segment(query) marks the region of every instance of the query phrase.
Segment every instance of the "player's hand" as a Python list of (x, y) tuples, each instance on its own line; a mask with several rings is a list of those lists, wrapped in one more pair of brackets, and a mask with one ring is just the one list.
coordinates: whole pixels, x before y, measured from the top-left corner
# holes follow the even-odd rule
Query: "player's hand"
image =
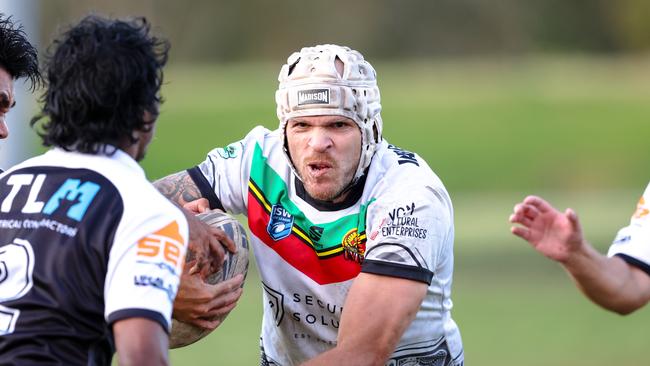
[(528, 196), (522, 202), (515, 205), (513, 214), (509, 217), (509, 222), (522, 225), (512, 227), (511, 232), (515, 235), (527, 240), (537, 251), (554, 260), (564, 263), (570, 259), (572, 254), (581, 249), (584, 244), (584, 239), (580, 223), (576, 214), (572, 209), (566, 209), (564, 213), (561, 213), (540, 197)]
[(197, 274), (192, 274), (184, 270), (181, 276), (181, 280), (176, 299), (174, 303), (173, 316), (177, 320), (207, 329), (212, 330), (219, 326), (222, 320), (236, 305), (243, 292), (242, 286), (244, 278), (242, 273), (226, 281), (213, 285), (207, 283)]
[(194, 215), (184, 210), (189, 226), (189, 236), (188, 255), (192, 255), (193, 265), (186, 264), (189, 268), (189, 274), (200, 273), (202, 278), (206, 278), (210, 274), (218, 271), (221, 267), (225, 258), (225, 251), (224, 247), (232, 253), (236, 253), (236, 244), (228, 237), (224, 231), (210, 226), (201, 221)]
[(210, 210), (210, 206), (209, 201), (205, 198), (199, 198), (199, 199), (185, 203), (183, 206), (183, 208), (195, 214), (197, 214), (205, 212)]

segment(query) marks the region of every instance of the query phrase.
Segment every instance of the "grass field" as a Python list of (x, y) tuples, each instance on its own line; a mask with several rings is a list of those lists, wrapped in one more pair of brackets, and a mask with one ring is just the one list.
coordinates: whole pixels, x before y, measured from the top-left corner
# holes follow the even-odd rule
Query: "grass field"
[[(384, 134), (391, 143), (420, 153), (445, 182), (455, 204), (457, 236), (453, 315), (461, 328), (468, 365), (492, 366), (579, 365), (645, 365), (650, 354), (647, 343), (650, 308), (625, 318), (603, 311), (581, 296), (559, 266), (546, 260), (509, 234), (507, 218), (515, 202), (529, 193), (542, 193), (560, 207), (572, 206), (581, 214), (588, 237), (603, 252), (619, 227), (625, 225), (649, 179), (650, 156), (647, 141), (650, 136), (650, 76), (647, 59), (550, 58), (530, 60), (491, 60), (478, 62), (407, 62), (396, 64), (376, 64), (383, 103)], [(163, 93), (166, 98), (156, 138), (143, 165), (151, 179), (197, 164), (211, 148), (225, 145), (242, 137), (254, 124), (276, 127), (274, 96), (278, 64), (172, 66), (167, 72)], [(261, 293), (256, 271), (251, 268), (241, 303), (218, 330), (197, 344), (170, 353), (175, 365), (258, 365), (257, 343), (261, 316)]]
[[(468, 194), (457, 200), (456, 209), (457, 220), (456, 265), (453, 297), (455, 305), (453, 315), (461, 328), (468, 363), (473, 365), (500, 366), (510, 365), (545, 366), (582, 365), (586, 366), (627, 365), (645, 365), (645, 359), (648, 355), (647, 340), (650, 309), (645, 309), (624, 318), (597, 308), (579, 294), (559, 266), (537, 255), (524, 243), (510, 236), (506, 220), (516, 196), (509, 194), (493, 194), (489, 199), (481, 199)], [(188, 347), (170, 352), (175, 365), (254, 365), (258, 363), (257, 342), (261, 317), (261, 292), (256, 271), (250, 271), (241, 302), (222, 326), (204, 340)], [(624, 197), (636, 197), (635, 192), (600, 192), (580, 195), (546, 194), (559, 202), (572, 201), (572, 208), (591, 213), (583, 216), (586, 231), (597, 234), (591, 238), (603, 252), (612, 233), (624, 223), (632, 205), (622, 202)], [(594, 215), (593, 211), (604, 211), (599, 215)]]

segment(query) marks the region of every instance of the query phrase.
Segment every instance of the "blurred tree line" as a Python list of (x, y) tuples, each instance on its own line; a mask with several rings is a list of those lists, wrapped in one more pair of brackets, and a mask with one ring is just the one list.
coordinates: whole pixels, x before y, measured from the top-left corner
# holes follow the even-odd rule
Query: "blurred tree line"
[(173, 59), (183, 61), (234, 61), (248, 59), (261, 60), (282, 58), (302, 46), (320, 43), (339, 43), (349, 45), (377, 58), (502, 55), (517, 55), (531, 53), (581, 52), (592, 53), (643, 52), (650, 48), (650, 1), (646, 0), (339, 0), (319, 1), (297, 0), (110, 0), (31, 0), (38, 3), (42, 43), (47, 45), (60, 26), (71, 23), (90, 11), (114, 16), (145, 15), (151, 20), (157, 31), (170, 39), (173, 45)]

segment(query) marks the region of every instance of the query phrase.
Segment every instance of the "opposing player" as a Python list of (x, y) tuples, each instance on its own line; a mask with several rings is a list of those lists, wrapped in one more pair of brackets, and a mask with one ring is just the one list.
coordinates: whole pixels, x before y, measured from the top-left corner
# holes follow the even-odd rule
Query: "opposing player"
[(41, 84), (41, 78), (38, 67), (37, 52), (35, 48), (29, 42), (24, 31), (21, 26), (13, 22), (11, 18), (0, 13), (0, 139), (6, 139), (9, 135), (9, 130), (7, 125), (6, 116), (16, 103), (14, 91), (14, 81), (23, 78), (27, 78), (30, 82), (30, 90), (34, 91)]
[(509, 221), (520, 225), (512, 227), (512, 233), (526, 240), (539, 252), (547, 257), (560, 263), (574, 280), (578, 288), (592, 301), (604, 308), (622, 314), (628, 314), (644, 306), (650, 299), (650, 205), (650, 186), (648, 186), (640, 200), (628, 226), (621, 229), (616, 236), (606, 256), (601, 254), (591, 246), (584, 236), (576, 213), (570, 208), (561, 213), (543, 199), (535, 196), (526, 197), (523, 202), (517, 204)]
[(116, 349), (120, 365), (160, 365), (168, 363), (167, 343), (172, 310), (188, 240), (188, 225), (183, 213), (157, 191), (147, 180), (137, 161), (142, 159), (152, 138), (161, 100), (159, 94), (169, 46), (167, 42), (150, 34), (150, 24), (143, 18), (128, 20), (112, 20), (89, 15), (53, 43), (54, 51), (47, 63), (47, 89), (44, 95), (42, 114), (33, 120), (32, 125), (46, 117), (39, 134), (50, 151), (15, 166), (0, 176), (0, 359), (2, 365), (62, 364), (69, 365), (109, 365)]
[(261, 338), (262, 365), (295, 365), (305, 362), (310, 365), (422, 364), (463, 365), (463, 350), (459, 331), (450, 314), (454, 232), (452, 204), (444, 186), (420, 156), (391, 145), (383, 139), (380, 98), (374, 68), (357, 51), (334, 45), (307, 47), (291, 55), (279, 74), (280, 83), (276, 98), (280, 126), (275, 132), (257, 126), (242, 140), (210, 152), (204, 162), (193, 168), (164, 178), (156, 183), (168, 196), (182, 204), (200, 197), (207, 198), (210, 207), (247, 215), (264, 292), (264, 313)]

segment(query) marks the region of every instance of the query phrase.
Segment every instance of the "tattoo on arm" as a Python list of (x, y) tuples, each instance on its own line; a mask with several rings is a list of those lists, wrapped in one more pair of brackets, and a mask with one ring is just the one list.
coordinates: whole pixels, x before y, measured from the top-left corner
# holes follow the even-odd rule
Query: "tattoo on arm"
[(186, 171), (182, 171), (165, 177), (158, 180), (153, 183), (156, 188), (166, 197), (172, 201), (182, 205), (186, 203), (202, 197), (202, 196), (198, 188), (192, 179)]

